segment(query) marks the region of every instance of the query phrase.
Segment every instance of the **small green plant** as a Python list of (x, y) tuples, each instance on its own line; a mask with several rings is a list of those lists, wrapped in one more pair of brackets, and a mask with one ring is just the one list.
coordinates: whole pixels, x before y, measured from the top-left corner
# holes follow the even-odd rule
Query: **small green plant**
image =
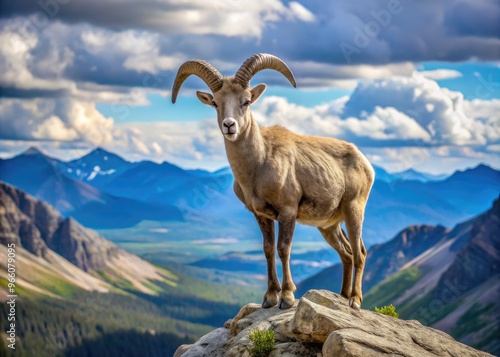
[(263, 331), (252, 330), (249, 335), (249, 339), (251, 340), (253, 344), (250, 350), (251, 357), (267, 357), (271, 351), (274, 347), (275, 343), (275, 334), (273, 330)]
[(398, 318), (399, 314), (399, 313), (396, 312), (396, 308), (391, 303), (389, 306), (385, 306), (381, 308), (379, 308), (375, 307), (375, 311), (382, 314), (393, 317)]

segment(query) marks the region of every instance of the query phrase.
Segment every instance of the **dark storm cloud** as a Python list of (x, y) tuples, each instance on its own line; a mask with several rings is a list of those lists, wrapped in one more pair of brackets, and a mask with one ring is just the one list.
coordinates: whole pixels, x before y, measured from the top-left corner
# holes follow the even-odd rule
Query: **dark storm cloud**
[[(211, 6), (195, 1), (181, 5), (152, 1), (141, 2), (126, 0), (108, 2), (104, 1), (50, 0), (33, 1), (27, 0), (2, 2), (2, 16), (27, 15), (43, 11), (57, 19), (67, 22), (84, 22), (111, 29), (143, 29), (157, 31), (166, 36), (182, 33), (175, 45), (189, 51), (185, 54), (232, 59), (240, 58), (242, 53), (265, 51), (276, 53), (294, 60), (306, 60), (340, 64), (351, 63), (387, 63), (401, 61), (448, 60), (455, 61), (478, 57), (485, 60), (499, 59), (498, 42), (485, 41), (485, 39), (499, 39), (500, 9), (498, 1), (476, 0), (413, 1), (409, 0), (376, 0), (338, 1), (322, 0), (303, 2), (304, 6), (316, 16), (314, 21), (281, 20), (265, 24), (260, 39), (245, 39), (210, 35), (211, 30), (207, 28), (204, 34), (189, 28), (189, 22), (178, 18), (189, 10), (207, 11), (208, 21), (214, 24), (224, 19), (226, 7), (231, 11), (240, 10), (244, 13), (248, 0), (239, 0), (231, 7), (232, 2), (225, 0), (216, 0)], [(475, 47), (461, 37), (474, 37)], [(219, 19), (211, 12), (215, 7), (219, 9)], [(172, 18), (171, 14), (177, 14), (176, 18)]]
[(67, 90), (61, 89), (52, 90), (48, 89), (23, 89), (12, 87), (8, 87), (0, 86), (0, 98), (4, 97), (17, 98), (31, 98), (38, 97), (36, 98), (51, 97), (58, 97), (65, 96), (69, 94)]
[(444, 23), (450, 34), (456, 35), (498, 38), (500, 34), (500, 2), (496, 1), (461, 1), (448, 12), (445, 15)]
[[(267, 31), (263, 40), (265, 46), (272, 47), (276, 39), (281, 45), (281, 50), (291, 57), (298, 59), (341, 64), (350, 63), (374, 63), (379, 64), (402, 61), (422, 61), (433, 60), (452, 61), (467, 60), (473, 57), (489, 60), (500, 58), (498, 37), (500, 33), (498, 29), (500, 22), (498, 3), (482, 1), (467, 2), (447, 1), (432, 1), (390, 0), (384, 1), (314, 2), (316, 8), (308, 3), (309, 9), (318, 16), (316, 23), (298, 24), (283, 23)], [(456, 12), (464, 15), (453, 17)]]
[[(384, 65), (388, 63), (434, 61), (463, 61), (475, 58), (482, 60), (500, 60), (500, 42), (498, 29), (500, 22), (498, 2), (484, 1), (428, 1), (395, 0), (383, 1), (378, 0), (366, 1), (331, 1), (323, 0), (303, 3), (316, 17), (314, 22), (296, 22), (284, 21), (265, 27), (262, 37), (257, 40), (209, 35), (183, 36), (184, 41), (178, 41), (181, 52), (200, 58), (217, 59), (238, 63), (248, 55), (257, 52), (267, 52), (276, 54), (288, 61), (307, 61), (339, 65), (366, 64)], [(314, 78), (342, 78), (341, 73), (321, 72)]]
[[(366, 76), (366, 72), (346, 71), (344, 66), (367, 64), (372, 65), (386, 65), (405, 62), (436, 61), (459, 61), (474, 58), (481, 60), (499, 60), (500, 41), (499, 37), (500, 9), (497, 1), (475, 0), (460, 1), (402, 0), (337, 1), (321, 0), (303, 2), (303, 6), (315, 16), (312, 20), (293, 16), (290, 3), (281, 4), (275, 0), (272, 16), (263, 15), (263, 2), (247, 0), (216, 0), (213, 4), (198, 0), (191, 0), (180, 5), (151, 1), (140, 2), (127, 0), (104, 1), (54, 0), (18, 0), (1, 2), (0, 26), (8, 27), (9, 21), (34, 21), (34, 14), (45, 15), (47, 22), (35, 28), (36, 43), (28, 52), (26, 67), (34, 77), (49, 80), (55, 79), (78, 83), (89, 82), (104, 86), (170, 89), (178, 64), (193, 58), (202, 58), (214, 64), (224, 74), (233, 74), (245, 59), (255, 53), (266, 52), (276, 54), (288, 63), (295, 63), (294, 72), (299, 83), (321, 86), (324, 80), (351, 79)], [(31, 88), (20, 81), (18, 90), (13, 83), (4, 84), (2, 96), (20, 97), (29, 96), (56, 96), (60, 93), (52, 88)], [(243, 33), (231, 25), (230, 16), (238, 11), (242, 14), (252, 13), (252, 25), (240, 23), (238, 27), (257, 28), (254, 32)], [(255, 81), (264, 81), (270, 84), (289, 85), (279, 74), (268, 71), (256, 76)], [(141, 46), (144, 37), (148, 53), (142, 58), (133, 48), (127, 48), (127, 39), (119, 35), (127, 32)], [(98, 50), (92, 50), (93, 44), (85, 40), (84, 34), (92, 33), (97, 42), (106, 43)], [(189, 80), (187, 86), (199, 86), (199, 81)], [(9, 66), (4, 66), (0, 57), (0, 68), (10, 72)], [(62, 62), (66, 63), (60, 71), (56, 67)], [(140, 67), (141, 63), (151, 60), (151, 64)], [(231, 36), (223, 35), (224, 31), (232, 31)], [(151, 75), (158, 76), (159, 80), (150, 80)], [(65, 50), (71, 55), (61, 55)], [(166, 65), (164, 61), (168, 57), (170, 62)], [(116, 38), (115, 44), (108, 38)], [(46, 63), (54, 63), (50, 69)]]
[(85, 22), (98, 26), (116, 29), (143, 28), (158, 30), (168, 29), (169, 23), (158, 23), (152, 20), (158, 13), (182, 10), (188, 10), (190, 6), (172, 4), (149, 1), (148, 2), (124, 0), (119, 1), (73, 0), (18, 0), (14, 1), (3, 1), (0, 7), (0, 18), (8, 18), (14, 16), (26, 16), (41, 12), (50, 18), (56, 18), (71, 23)]

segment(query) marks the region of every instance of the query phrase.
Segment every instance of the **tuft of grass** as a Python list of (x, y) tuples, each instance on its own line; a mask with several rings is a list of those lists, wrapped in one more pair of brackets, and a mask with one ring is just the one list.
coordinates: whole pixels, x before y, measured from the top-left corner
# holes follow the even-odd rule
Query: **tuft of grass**
[(267, 357), (271, 351), (274, 347), (275, 343), (275, 334), (273, 330), (263, 331), (252, 330), (249, 335), (249, 339), (254, 343), (250, 350), (251, 357)]
[(399, 313), (396, 312), (396, 308), (391, 304), (390, 305), (379, 308), (375, 307), (375, 311), (382, 314), (393, 317), (398, 318), (399, 314)]

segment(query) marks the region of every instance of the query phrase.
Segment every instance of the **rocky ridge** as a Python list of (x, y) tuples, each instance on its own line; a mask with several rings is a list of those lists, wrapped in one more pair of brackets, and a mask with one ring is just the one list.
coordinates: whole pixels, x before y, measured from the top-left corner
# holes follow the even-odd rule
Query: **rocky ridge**
[[(15, 280), (32, 293), (38, 293), (53, 297), (59, 293), (64, 295), (67, 291), (77, 288), (102, 292), (119, 291), (123, 288), (136, 290), (149, 295), (156, 295), (162, 288), (158, 283), (176, 284), (177, 276), (166, 269), (155, 266), (139, 257), (120, 249), (93, 230), (84, 227), (71, 217), (65, 218), (51, 206), (14, 187), (0, 181), (0, 278), (7, 278), (7, 248), (10, 242), (15, 244), (17, 273)], [(6, 293), (0, 289), (0, 302), (7, 298)], [(55, 293), (54, 288), (59, 288)]]
[(253, 330), (265, 331), (271, 329), (275, 331), (276, 345), (268, 357), (293, 357), (298, 356), (313, 357), (346, 356), (416, 356), (420, 357), (435, 356), (491, 356), (490, 354), (476, 350), (455, 340), (446, 333), (424, 326), (417, 321), (402, 320), (365, 310), (356, 311), (349, 307), (346, 299), (337, 294), (324, 290), (309, 290), (291, 309), (281, 310), (276, 307), (264, 309), (258, 304), (249, 304), (243, 307), (238, 314), (221, 328), (214, 330), (201, 338), (194, 344), (180, 346), (173, 357), (249, 357), (251, 344), (249, 333)]
[(64, 218), (51, 206), (7, 184), (0, 182), (0, 244), (15, 243), (17, 247), (22, 247), (38, 257), (46, 257), (49, 249), (57, 253), (81, 269), (88, 272), (103, 269), (111, 259), (118, 256), (119, 250), (115, 245), (101, 237), (97, 232), (87, 229), (71, 218)]

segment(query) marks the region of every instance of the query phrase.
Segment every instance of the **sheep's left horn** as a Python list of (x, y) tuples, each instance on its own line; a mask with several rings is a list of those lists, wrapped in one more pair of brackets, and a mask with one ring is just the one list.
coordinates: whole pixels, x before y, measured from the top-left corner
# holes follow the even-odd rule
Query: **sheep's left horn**
[(269, 54), (261, 53), (252, 56), (245, 61), (236, 73), (235, 78), (239, 83), (245, 87), (245, 88), (249, 86), (249, 83), (252, 77), (258, 72), (265, 69), (272, 69), (277, 71), (284, 75), (295, 88), (296, 86), (296, 82), (294, 77), (291, 71), (287, 65), (282, 60), (275, 56)]
[(172, 103), (175, 103), (178, 93), (182, 84), (189, 76), (193, 74), (201, 78), (207, 85), (213, 93), (217, 92), (222, 86), (222, 76), (218, 70), (207, 62), (203, 60), (192, 60), (184, 63), (179, 69), (174, 82), (172, 92)]

